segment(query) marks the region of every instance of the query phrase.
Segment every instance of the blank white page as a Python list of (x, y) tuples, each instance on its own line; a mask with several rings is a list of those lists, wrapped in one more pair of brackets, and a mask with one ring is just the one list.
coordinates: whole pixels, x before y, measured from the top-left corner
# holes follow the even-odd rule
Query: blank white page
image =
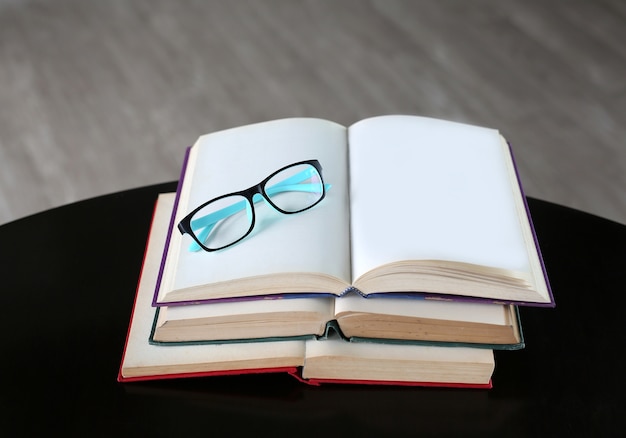
[(220, 302), (205, 304), (187, 305), (166, 307), (168, 321), (173, 321), (214, 317), (218, 317), (238, 315), (262, 315), (282, 312), (286, 314), (292, 312), (301, 312), (316, 313), (331, 319), (334, 308), (334, 299), (330, 297), (320, 297), (318, 298), (278, 299), (273, 299), (227, 302)]
[[(257, 222), (251, 235), (236, 245), (217, 252), (188, 252), (188, 245), (192, 242), (189, 236), (180, 237), (178, 230), (174, 230), (170, 255), (177, 267), (173, 284), (174, 289), (197, 286), (239, 278), (266, 275), (274, 273), (322, 272), (350, 282), (350, 268), (348, 236), (347, 133), (345, 128), (330, 121), (308, 118), (292, 118), (254, 124), (205, 135), (193, 147), (198, 148), (196, 164), (185, 177), (185, 185), (190, 184), (189, 205), (180, 207), (177, 222), (195, 207), (217, 196), (244, 189), (256, 184), (273, 172), (287, 165), (304, 160), (318, 159), (323, 168), (324, 181), (332, 185), (323, 201), (312, 209), (298, 214), (284, 215), (268, 207), (262, 202), (257, 203)], [(175, 245), (181, 245), (177, 254)]]
[(364, 298), (357, 294), (348, 294), (348, 295), (335, 299), (335, 313), (339, 314), (343, 312), (371, 313), (389, 315), (394, 315), (417, 318), (432, 319), (501, 325), (511, 324), (508, 317), (509, 311), (508, 306), (488, 303), (460, 302), (398, 298)]
[(358, 122), (349, 128), (351, 232), (353, 280), (377, 266), (401, 260), (444, 260), (464, 262), (517, 271), (529, 272), (529, 264), (511, 184), (517, 182), (507, 166), (508, 146), (496, 130), (417, 116), (382, 116)]

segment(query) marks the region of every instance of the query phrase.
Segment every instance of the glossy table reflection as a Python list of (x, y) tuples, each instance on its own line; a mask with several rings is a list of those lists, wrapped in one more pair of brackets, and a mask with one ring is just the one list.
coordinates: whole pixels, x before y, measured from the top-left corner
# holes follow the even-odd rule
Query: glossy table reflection
[(557, 303), (557, 309), (523, 308), (521, 314), (527, 346), (523, 351), (497, 352), (493, 390), (472, 390), (351, 386), (309, 387), (286, 375), (240, 376), (122, 384), (115, 382), (156, 194), (175, 190), (175, 181), (94, 198), (31, 216), (0, 227), (0, 255), (3, 320), (1, 410), (2, 436), (28, 435), (55, 432), (87, 436), (182, 436), (227, 434), (320, 436), (345, 431), (356, 434), (467, 436), (611, 435), (626, 431), (622, 354), (626, 330), (623, 316), (626, 303), (626, 227), (589, 214), (530, 198), (529, 204)]

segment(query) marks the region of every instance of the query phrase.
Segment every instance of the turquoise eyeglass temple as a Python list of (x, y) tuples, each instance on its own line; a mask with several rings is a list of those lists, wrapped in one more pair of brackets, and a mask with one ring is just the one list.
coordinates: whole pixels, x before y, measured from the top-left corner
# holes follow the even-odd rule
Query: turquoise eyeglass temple
[[(247, 201), (241, 201), (222, 209), (195, 219), (191, 223), (192, 229), (202, 229), (202, 231), (196, 234), (197, 238), (202, 242), (209, 235), (215, 225), (220, 221), (246, 208), (248, 217), (251, 220), (252, 213), (250, 205)], [(311, 169), (307, 169), (292, 176), (270, 187), (266, 187), (265, 191), (270, 196), (280, 193), (291, 191), (314, 192), (319, 186), (319, 184), (300, 184), (300, 182), (310, 177), (313, 171)], [(194, 240), (187, 250), (196, 252), (202, 249), (200, 245)], [(257, 193), (253, 198), (254, 203), (259, 202), (259, 198), (265, 200), (265, 198)], [(331, 184), (324, 184), (326, 192), (331, 188)]]

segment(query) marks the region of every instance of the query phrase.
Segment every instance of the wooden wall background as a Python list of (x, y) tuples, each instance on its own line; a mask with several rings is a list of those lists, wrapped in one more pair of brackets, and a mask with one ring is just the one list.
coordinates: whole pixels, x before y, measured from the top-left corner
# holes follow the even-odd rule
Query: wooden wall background
[(77, 200), (143, 185), (177, 179), (185, 147), (207, 132), (269, 119), (293, 116), (319, 116), (347, 124), (375, 114), (413, 113), (499, 128), (513, 144), (526, 194), (626, 223), (626, 3), (622, 0), (422, 0), (237, 0), (233, 1), (149, 0), (0, 0), (0, 223)]

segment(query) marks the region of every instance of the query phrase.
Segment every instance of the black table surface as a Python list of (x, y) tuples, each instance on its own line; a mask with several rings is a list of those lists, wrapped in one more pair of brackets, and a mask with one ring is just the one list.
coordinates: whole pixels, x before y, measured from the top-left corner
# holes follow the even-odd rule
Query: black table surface
[(527, 348), (520, 351), (497, 351), (492, 390), (343, 385), (309, 387), (284, 374), (201, 378), (120, 384), (116, 380), (156, 194), (176, 189), (175, 181), (98, 197), (34, 215), (0, 226), (0, 249), (2, 316), (0, 436), (23, 436), (55, 432), (84, 436), (177, 436), (254, 435), (334, 436), (340, 433), (431, 436), (606, 436), (626, 434), (626, 413), (623, 357), (626, 298), (626, 226), (582, 212), (529, 197), (529, 205), (557, 304), (556, 309), (536, 308), (520, 309)]

